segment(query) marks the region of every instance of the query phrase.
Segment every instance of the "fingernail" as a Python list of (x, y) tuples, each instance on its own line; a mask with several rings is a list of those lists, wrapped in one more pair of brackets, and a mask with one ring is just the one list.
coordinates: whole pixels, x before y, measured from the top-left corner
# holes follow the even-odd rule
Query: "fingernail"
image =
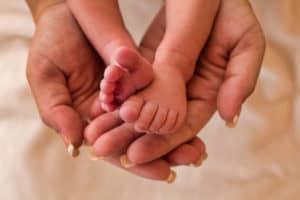
[(169, 184), (173, 183), (176, 179), (176, 172), (172, 170), (171, 170), (169, 175), (167, 179), (165, 181)]
[(233, 122), (226, 122), (226, 126), (230, 128), (235, 128), (237, 126), (239, 119), (239, 115), (235, 115), (232, 121)]
[(105, 157), (100, 157), (96, 156), (95, 152), (94, 152), (93, 148), (89, 148), (88, 155), (89, 159), (93, 161), (103, 160), (104, 158)]
[(84, 139), (82, 143), (83, 146), (86, 147), (90, 147), (91, 146), (88, 142), (88, 141)]
[(132, 163), (128, 158), (126, 154), (125, 154), (120, 157), (120, 161), (121, 165), (125, 168), (130, 168), (135, 166), (137, 164)]
[(68, 153), (74, 158), (78, 156), (79, 156), (80, 152), (77, 148), (75, 148), (73, 144), (69, 144), (67, 148)]
[(192, 167), (200, 167), (203, 163), (208, 157), (208, 155), (206, 152), (204, 153), (200, 156), (199, 160), (194, 163), (191, 164)]

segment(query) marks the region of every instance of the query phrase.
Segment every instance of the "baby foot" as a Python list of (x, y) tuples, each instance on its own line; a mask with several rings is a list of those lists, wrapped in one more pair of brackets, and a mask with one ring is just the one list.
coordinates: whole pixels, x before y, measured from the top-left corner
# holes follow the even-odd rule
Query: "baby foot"
[(147, 60), (141, 56), (135, 51), (126, 47), (122, 47), (118, 49), (113, 57), (113, 63), (107, 67), (104, 73), (104, 77), (100, 84), (101, 91), (100, 92), (100, 99), (102, 108), (106, 111), (112, 111), (118, 107), (125, 100), (131, 95), (150, 84), (153, 78), (153, 72), (151, 64)]
[(155, 76), (153, 82), (147, 88), (126, 100), (120, 109), (120, 117), (127, 122), (134, 122), (134, 127), (137, 132), (152, 132), (162, 134), (174, 132), (180, 128), (185, 118), (187, 102), (185, 81), (179, 71), (171, 67), (165, 66), (161, 66), (155, 72)]

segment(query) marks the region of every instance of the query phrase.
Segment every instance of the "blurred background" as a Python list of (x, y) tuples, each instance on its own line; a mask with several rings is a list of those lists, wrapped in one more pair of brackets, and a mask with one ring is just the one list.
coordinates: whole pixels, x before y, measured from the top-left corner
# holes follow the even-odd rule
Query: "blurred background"
[[(0, 199), (15, 200), (35, 200), (46, 199), (64, 200), (69, 199), (76, 200), (89, 199), (120, 200), (137, 199), (178, 200), (182, 199), (199, 200), (233, 200), (238, 199), (251, 200), (255, 199), (264, 200), (298, 200), (300, 195), (300, 94), (300, 0), (255, 0), (251, 1), (267, 37), (268, 43), (265, 59), (257, 88), (254, 94), (245, 105), (238, 127), (233, 130), (227, 128), (217, 115), (210, 122), (200, 134), (208, 148), (209, 158), (201, 168), (180, 167), (175, 169), (178, 174), (178, 180), (172, 185), (146, 180), (127, 173), (101, 161), (92, 162), (84, 155), (75, 160), (68, 156), (60, 139), (41, 123), (25, 77), (25, 69), (28, 50), (34, 28), (32, 19), (24, 1), (16, 0), (0, 0), (0, 140), (0, 145), (2, 149), (0, 159)], [(138, 42), (160, 5), (161, 1), (133, 0), (121, 0), (121, 5), (127, 25), (134, 37)]]

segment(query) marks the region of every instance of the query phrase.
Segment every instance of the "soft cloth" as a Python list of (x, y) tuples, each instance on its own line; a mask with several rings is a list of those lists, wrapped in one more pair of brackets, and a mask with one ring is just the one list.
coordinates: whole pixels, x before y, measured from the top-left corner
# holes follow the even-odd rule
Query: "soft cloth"
[[(100, 161), (92, 162), (84, 155), (77, 159), (71, 159), (67, 154), (61, 140), (41, 123), (32, 97), (25, 78), (25, 71), (26, 59), (34, 27), (31, 17), (24, 1), (16, 0), (0, 0), (0, 100), (0, 144), (2, 151), (0, 158), (0, 199), (11, 200), (39, 200), (43, 199), (56, 200), (101, 200), (179, 200), (183, 199), (196, 200), (298, 200), (300, 195), (300, 122), (300, 97), (298, 92), (300, 88), (300, 2), (296, 0), (257, 0), (252, 2), (261, 22), (268, 39), (268, 46), (264, 64), (255, 94), (250, 99), (244, 107), (240, 123), (236, 129), (227, 129), (217, 114), (200, 134), (207, 144), (208, 148), (209, 158), (202, 168), (181, 167), (177, 169), (178, 178), (175, 184), (169, 185), (140, 178)], [(134, 36), (138, 40), (160, 4), (159, 1), (150, 0), (137, 1), (133, 0), (121, 1), (126, 18), (126, 22)]]

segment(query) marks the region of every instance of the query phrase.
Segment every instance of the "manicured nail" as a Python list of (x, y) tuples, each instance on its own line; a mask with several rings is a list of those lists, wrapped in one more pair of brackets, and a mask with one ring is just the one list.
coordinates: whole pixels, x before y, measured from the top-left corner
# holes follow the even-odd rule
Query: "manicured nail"
[(203, 163), (208, 157), (208, 155), (206, 152), (201, 155), (200, 156), (199, 160), (194, 163), (191, 164), (191, 166), (196, 167), (200, 167)]
[(137, 164), (132, 163), (128, 158), (126, 154), (125, 154), (120, 157), (120, 161), (121, 165), (125, 168), (130, 168), (135, 166)]
[(80, 152), (77, 148), (75, 148), (73, 144), (69, 144), (67, 148), (68, 153), (74, 158), (78, 156), (79, 156)]
[(82, 146), (86, 147), (90, 147), (91, 146), (88, 142), (88, 141), (84, 139), (82, 143)]
[(230, 128), (235, 128), (237, 126), (239, 119), (239, 115), (235, 115), (232, 121), (233, 122), (226, 122), (226, 126)]
[(167, 179), (165, 181), (169, 184), (173, 183), (176, 179), (176, 172), (172, 170), (171, 170), (169, 175)]
[(89, 148), (88, 155), (89, 159), (93, 161), (103, 160), (104, 158), (105, 157), (100, 157), (96, 156), (95, 152), (94, 152), (93, 148)]

